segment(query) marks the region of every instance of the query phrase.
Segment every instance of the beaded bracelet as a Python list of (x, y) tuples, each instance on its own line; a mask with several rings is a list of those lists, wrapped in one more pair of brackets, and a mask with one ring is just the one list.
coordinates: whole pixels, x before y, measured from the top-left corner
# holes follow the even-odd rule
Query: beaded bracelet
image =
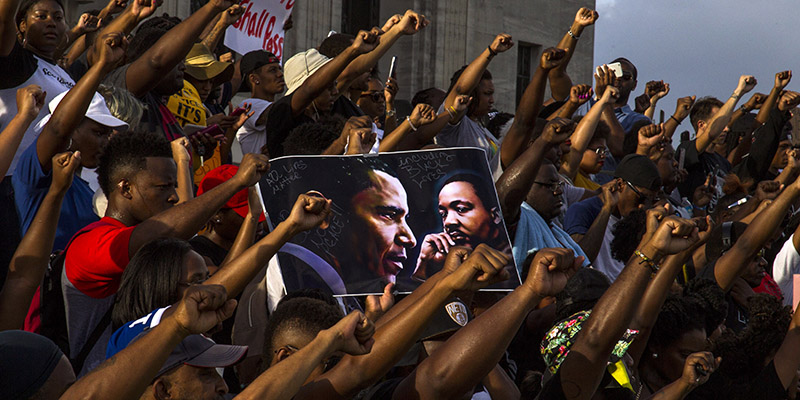
[(639, 251), (640, 250), (635, 250), (634, 254), (638, 256), (641, 260), (638, 264), (646, 264), (650, 269), (653, 274), (657, 273), (660, 267), (657, 263), (647, 256)]

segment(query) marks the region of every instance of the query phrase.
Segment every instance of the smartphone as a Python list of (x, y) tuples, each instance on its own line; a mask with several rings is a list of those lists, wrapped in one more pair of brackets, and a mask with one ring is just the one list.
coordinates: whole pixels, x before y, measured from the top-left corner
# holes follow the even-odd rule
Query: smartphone
[(396, 80), (396, 66), (397, 56), (393, 56), (392, 58), (390, 67), (389, 72), (389, 78), (395, 78)]
[(679, 154), (679, 164), (678, 169), (684, 169), (684, 165), (685, 161), (686, 150), (685, 148), (681, 148)]
[(247, 111), (247, 109), (243, 107), (238, 107), (231, 112), (230, 116), (238, 117), (239, 116)]
[(218, 124), (214, 124), (212, 125), (207, 127), (195, 133), (196, 134), (206, 134), (206, 133), (215, 138), (224, 137), (225, 132), (222, 129)]
[(614, 72), (614, 73), (617, 78), (621, 78), (623, 74), (622, 72), (621, 63), (617, 62), (616, 63), (612, 63), (607, 65), (609, 70)]

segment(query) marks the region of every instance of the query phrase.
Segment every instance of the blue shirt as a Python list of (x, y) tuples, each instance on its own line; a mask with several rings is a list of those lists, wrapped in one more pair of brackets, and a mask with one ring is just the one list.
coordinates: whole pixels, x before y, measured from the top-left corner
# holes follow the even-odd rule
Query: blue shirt
[[(38, 142), (38, 137), (21, 155), (12, 178), (12, 183), (14, 190), (14, 198), (20, 221), (21, 235), (25, 234), (32, 223), (36, 214), (48, 191), (52, 180), (52, 171), (44, 172), (37, 155), (36, 147)], [(94, 193), (87, 182), (75, 175), (71, 186), (63, 198), (54, 244), (54, 250), (64, 249), (73, 235), (83, 227), (100, 219), (93, 212), (92, 200)]]
[(159, 324), (164, 313), (170, 306), (160, 308), (137, 320), (128, 322), (113, 333), (107, 345), (106, 354), (106, 359), (110, 358), (125, 348), (140, 334), (146, 330), (153, 328)]

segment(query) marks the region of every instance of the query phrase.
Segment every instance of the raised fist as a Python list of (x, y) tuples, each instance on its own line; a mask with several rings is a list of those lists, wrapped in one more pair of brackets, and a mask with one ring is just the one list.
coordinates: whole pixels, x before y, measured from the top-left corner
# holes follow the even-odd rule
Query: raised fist
[(497, 35), (493, 41), (490, 45), (489, 48), (496, 53), (501, 53), (506, 51), (513, 47), (513, 43), (512, 36), (504, 33), (500, 33), (502, 34)]

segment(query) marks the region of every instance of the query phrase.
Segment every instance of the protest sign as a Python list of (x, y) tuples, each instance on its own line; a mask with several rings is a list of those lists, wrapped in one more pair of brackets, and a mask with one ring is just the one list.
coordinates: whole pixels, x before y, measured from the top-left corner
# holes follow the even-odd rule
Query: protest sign
[(224, 45), (242, 55), (254, 50), (265, 50), (275, 54), (278, 59), (282, 59), (284, 33), (283, 26), (290, 15), (294, 4), (294, 0), (243, 0), (238, 4), (245, 9), (244, 14), (232, 25), (226, 31)]
[(296, 236), (280, 250), (269, 268), (279, 268), (285, 289), (291, 291), (303, 288), (318, 288), (338, 296), (382, 293), (385, 283), (395, 281), (400, 292), (409, 292), (442, 268), (449, 247), (455, 245), (474, 248), (483, 242), (508, 254), (513, 263), (505, 267), (512, 278), (488, 288), (491, 290), (510, 290), (521, 283), (513, 261), (510, 242), (499, 207), (499, 203), (484, 152), (474, 148), (459, 148), (387, 153), (362, 156), (288, 156), (271, 160), (271, 169), (258, 184), (269, 223), (273, 227), (288, 217), (299, 194), (318, 192), (333, 201), (327, 229), (315, 229)]

